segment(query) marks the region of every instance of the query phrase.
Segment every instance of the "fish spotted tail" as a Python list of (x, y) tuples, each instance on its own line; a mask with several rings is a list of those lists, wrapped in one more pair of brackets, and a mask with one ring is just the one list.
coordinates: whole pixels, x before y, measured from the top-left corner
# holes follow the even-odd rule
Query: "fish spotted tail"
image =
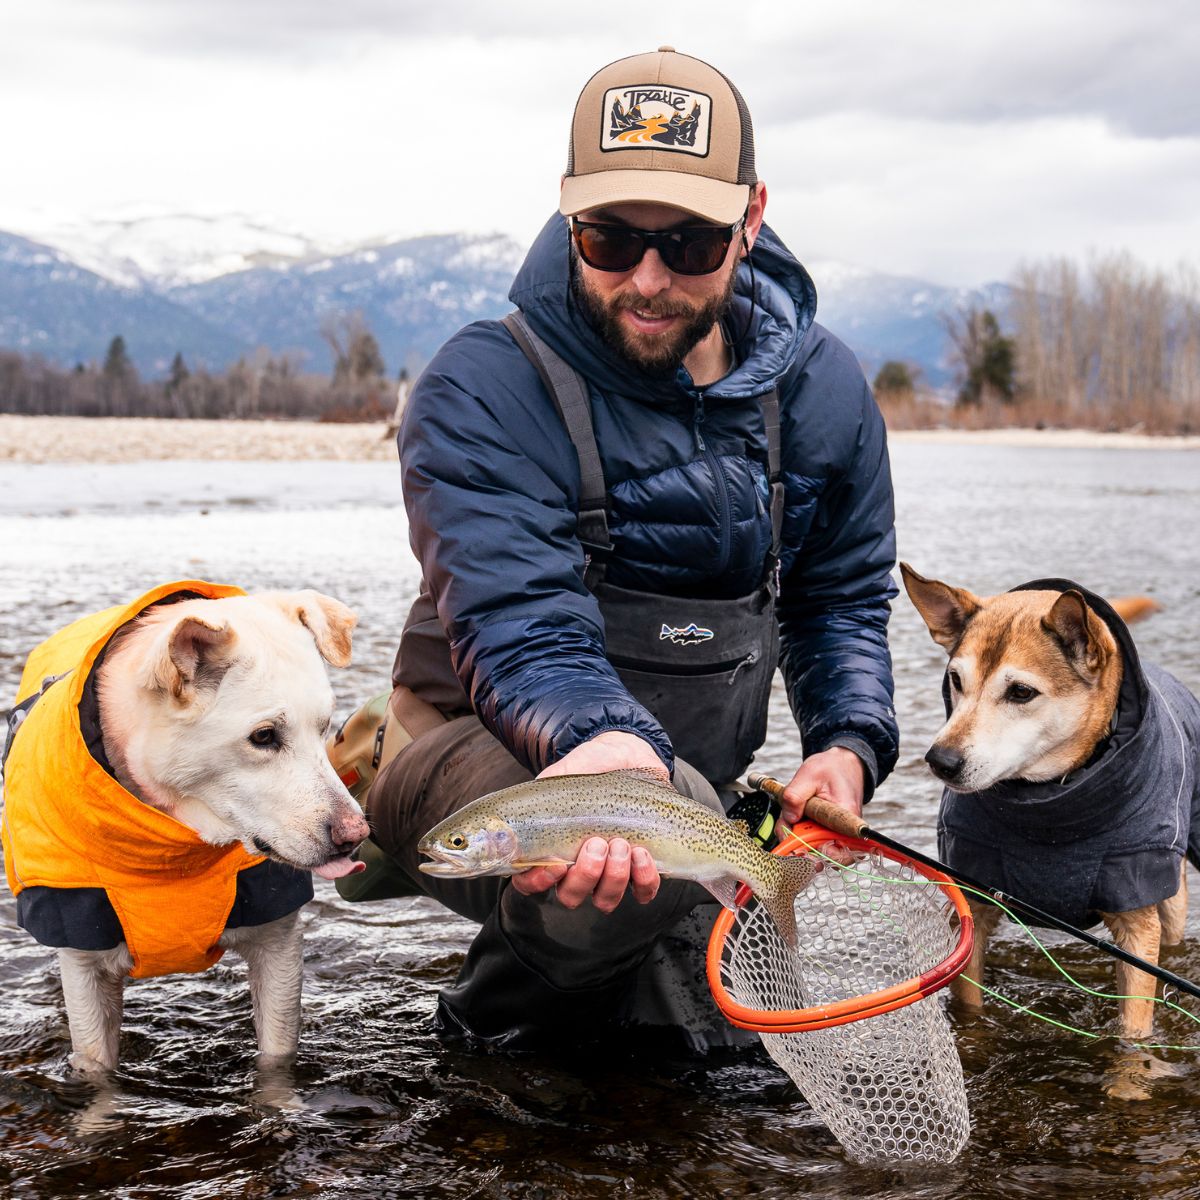
[(758, 896), (759, 901), (766, 907), (784, 940), (793, 948), (797, 947), (798, 937), (794, 905), (795, 897), (808, 886), (818, 869), (819, 864), (812, 861), (810, 855), (774, 857), (778, 870), (772, 872), (773, 880)]

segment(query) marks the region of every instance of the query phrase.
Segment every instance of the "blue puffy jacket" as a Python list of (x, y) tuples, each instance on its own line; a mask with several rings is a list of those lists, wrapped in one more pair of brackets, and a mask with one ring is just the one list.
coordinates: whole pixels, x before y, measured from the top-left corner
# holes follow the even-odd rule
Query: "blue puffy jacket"
[[(893, 502), (884, 426), (858, 364), (845, 345), (812, 321), (817, 297), (809, 275), (766, 226), (754, 246), (754, 304), (747, 266), (741, 266), (727, 332), (739, 336), (734, 370), (701, 392), (683, 368), (669, 381), (634, 372), (608, 348), (570, 302), (567, 224), (556, 213), (533, 244), (509, 294), (539, 335), (588, 379), (596, 434), (609, 491), (613, 557), (606, 578), (619, 586), (690, 597), (745, 595), (760, 583), (770, 540), (766, 445), (760, 396), (774, 386), (780, 392), (785, 510), (780, 590), (781, 666), (806, 755), (839, 744), (855, 750), (869, 767), (868, 794), (895, 764), (897, 741), (886, 630), (895, 556)], [(480, 321), (461, 330), (442, 347), (414, 387), (398, 439), (411, 542), (437, 610), (436, 637), (446, 637), (450, 662), (472, 710), (534, 772), (602, 730), (624, 730), (647, 738), (670, 767), (671, 744), (655, 719), (629, 695), (605, 657), (604, 629), (597, 603), (583, 584), (584, 556), (575, 534), (580, 478), (575, 450), (538, 375), (500, 322)], [(447, 708), (426, 679), (402, 641), (395, 679)]]

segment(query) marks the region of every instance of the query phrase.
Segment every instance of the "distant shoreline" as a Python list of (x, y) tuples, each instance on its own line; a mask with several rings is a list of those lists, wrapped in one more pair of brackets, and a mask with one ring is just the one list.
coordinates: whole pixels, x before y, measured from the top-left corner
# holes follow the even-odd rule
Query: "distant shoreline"
[[(395, 444), (382, 423), (348, 424), (309, 422), (17, 416), (0, 414), (0, 463), (129, 463), (141, 461), (397, 461)], [(1032, 448), (1200, 449), (1200, 436), (1155, 436), (1133, 433), (1108, 433), (1085, 430), (1045, 430), (1007, 428), (988, 430), (900, 430), (888, 432), (892, 444), (905, 443), (1006, 446)]]

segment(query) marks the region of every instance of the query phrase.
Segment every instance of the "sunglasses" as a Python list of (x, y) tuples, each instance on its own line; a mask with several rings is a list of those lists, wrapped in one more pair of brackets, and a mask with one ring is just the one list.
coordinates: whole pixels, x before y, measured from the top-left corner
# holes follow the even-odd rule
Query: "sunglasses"
[(571, 236), (581, 260), (594, 269), (609, 272), (626, 272), (637, 266), (648, 249), (655, 249), (668, 269), (677, 274), (694, 276), (710, 274), (720, 267), (736, 234), (746, 224), (744, 216), (729, 226), (691, 226), (659, 231), (649, 231), (622, 225), (581, 221), (574, 217), (570, 219)]

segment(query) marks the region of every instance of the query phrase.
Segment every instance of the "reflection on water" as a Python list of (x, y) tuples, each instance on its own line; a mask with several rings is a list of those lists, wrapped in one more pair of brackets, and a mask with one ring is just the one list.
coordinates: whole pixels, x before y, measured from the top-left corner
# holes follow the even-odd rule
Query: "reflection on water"
[[(427, 1026), (437, 989), (454, 977), (472, 927), (424, 900), (348, 905), (322, 880), (306, 913), (305, 1033), (292, 1091), (256, 1079), (245, 968), (231, 956), (205, 975), (134, 983), (127, 990), (122, 1069), (104, 1096), (66, 1075), (67, 1033), (52, 955), (17, 931), (11, 897), (0, 899), (4, 1016), (0, 1020), (0, 1195), (219, 1197), (237, 1196), (846, 1197), (1196, 1196), (1200, 1151), (1200, 1059), (1184, 1051), (1158, 1052), (1170, 1069), (1140, 1104), (1108, 1101), (1101, 1084), (1118, 1051), (994, 1004), (981, 1020), (956, 1023), (975, 1127), (961, 1161), (940, 1172), (879, 1172), (851, 1165), (788, 1081), (762, 1053), (687, 1060), (659, 1047), (564, 1047), (560, 1056), (482, 1055), (439, 1044)], [(385, 464), (165, 464), (126, 466), (0, 466), (0, 695), (10, 697), (30, 646), (68, 620), (172, 578), (200, 577), (258, 588), (318, 587), (360, 612), (353, 667), (334, 674), (340, 712), (385, 687), (398, 632), (419, 579), (408, 548), (396, 468)], [(1200, 690), (1200, 459), (1190, 452), (1005, 449), (904, 444), (894, 448), (900, 554), (920, 571), (988, 593), (1040, 576), (1068, 576), (1104, 594), (1151, 593), (1165, 610), (1137, 631), (1142, 651)], [(872, 823), (901, 839), (931, 850), (937, 794), (920, 759), (941, 719), (938, 686), (944, 658), (903, 596), (895, 605), (892, 636), (903, 743), (900, 766), (872, 804)], [(1051, 967), (1007, 927), (990, 958), (993, 986), (1018, 1002), (1090, 1031), (1109, 1028), (1113, 1006), (1063, 987)], [(770, 738), (759, 762), (777, 774), (790, 770), (799, 746), (779, 688)], [(1112, 986), (1107, 960), (1054, 934), (1048, 941), (1070, 971), (1095, 988)], [(1166, 966), (1200, 979), (1200, 917), (1195, 906), (1186, 947), (1164, 954)], [(1163, 1042), (1200, 1042), (1186, 1018), (1167, 1013), (1156, 1030)]]

